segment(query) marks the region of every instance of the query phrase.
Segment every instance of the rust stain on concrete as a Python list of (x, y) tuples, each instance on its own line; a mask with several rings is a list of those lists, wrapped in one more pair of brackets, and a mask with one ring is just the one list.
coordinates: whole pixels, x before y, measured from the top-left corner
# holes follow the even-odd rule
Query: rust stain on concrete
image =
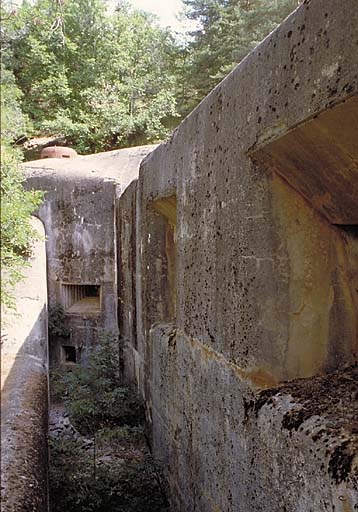
[(166, 218), (175, 226), (177, 222), (177, 218), (176, 211), (177, 205), (176, 196), (172, 194), (172, 196), (156, 199), (152, 204), (153, 209), (162, 215)]
[(176, 330), (184, 339), (188, 341), (193, 350), (199, 350), (201, 354), (201, 360), (207, 362), (214, 361), (229, 368), (232, 371), (242, 380), (246, 381), (257, 390), (265, 389), (277, 386), (279, 382), (277, 378), (264, 368), (260, 368), (244, 369), (226, 359), (224, 355), (214, 350), (210, 347), (197, 340), (190, 338), (182, 331)]

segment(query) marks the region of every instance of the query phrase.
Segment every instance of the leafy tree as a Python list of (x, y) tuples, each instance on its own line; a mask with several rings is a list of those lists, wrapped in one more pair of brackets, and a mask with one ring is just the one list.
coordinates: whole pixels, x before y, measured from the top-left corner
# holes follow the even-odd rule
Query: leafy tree
[(300, 0), (184, 0), (186, 7), (186, 15), (189, 19), (194, 20), (198, 23), (198, 28), (192, 35), (194, 40), (190, 43), (191, 59), (190, 72), (196, 91), (192, 99), (191, 108), (207, 94), (233, 67), (289, 14), (298, 4)]
[(175, 78), (171, 66), (176, 49), (174, 40), (168, 31), (161, 29), (151, 15), (131, 9), (125, 2), (121, 2), (113, 16), (107, 14), (105, 0), (69, 0), (65, 2), (50, 0), (38, 0), (33, 4), (24, 1), (14, 22), (12, 44), (14, 57), (13, 66), (18, 85), (24, 94), (22, 101), (23, 109), (29, 116), (38, 132), (67, 136), (81, 152), (102, 150), (160, 139), (167, 134), (166, 121), (176, 115), (175, 95)]
[(22, 94), (20, 90), (16, 85), (13, 73), (6, 66), (11, 57), (8, 44), (7, 31), (9, 18), (4, 15), (4, 9), (2, 5), (1, 58), (1, 191), (1, 303), (6, 307), (15, 307), (12, 291), (13, 287), (22, 278), (22, 269), (26, 264), (26, 259), (31, 251), (31, 244), (36, 235), (30, 224), (30, 216), (40, 203), (42, 194), (38, 192), (24, 190), (23, 185), (24, 177), (19, 166), (21, 159), (21, 152), (14, 147), (14, 142), (26, 134), (29, 128), (28, 119), (22, 113), (20, 106)]
[(126, 0), (119, 1), (115, 13), (110, 15), (105, 0), (36, 0), (32, 2), (24, 0), (15, 17), (11, 15), (6, 40), (11, 52), (10, 62), (18, 85), (23, 93), (21, 103), (24, 111), (32, 122), (36, 133), (63, 136), (81, 152), (86, 153), (156, 141), (165, 137), (168, 130), (177, 124), (179, 118), (186, 114), (257, 44), (286, 16), (296, 7), (300, 0), (185, 0), (187, 17), (198, 22), (198, 30), (180, 40), (167, 30), (160, 28), (153, 15), (133, 9)]

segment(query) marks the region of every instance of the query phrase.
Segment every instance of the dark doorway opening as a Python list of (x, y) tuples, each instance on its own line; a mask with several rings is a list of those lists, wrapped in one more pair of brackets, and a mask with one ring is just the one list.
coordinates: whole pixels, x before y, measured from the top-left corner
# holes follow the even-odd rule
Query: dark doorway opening
[(72, 346), (62, 346), (62, 358), (64, 363), (76, 363), (76, 348)]

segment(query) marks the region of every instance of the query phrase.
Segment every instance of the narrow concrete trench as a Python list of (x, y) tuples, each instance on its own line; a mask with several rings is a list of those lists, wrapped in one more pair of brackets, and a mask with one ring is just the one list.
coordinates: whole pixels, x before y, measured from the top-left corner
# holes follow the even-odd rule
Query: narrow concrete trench
[(146, 511), (161, 512), (169, 512), (166, 494), (163, 486), (159, 468), (153, 461), (145, 438), (142, 418), (138, 419), (138, 424), (133, 426), (125, 425), (120, 426), (110, 425), (91, 429), (90, 425), (83, 430), (83, 424), (78, 424), (78, 415), (73, 419), (67, 410), (66, 403), (52, 396), (49, 414), (49, 495), (50, 512), (79, 512), (84, 511), (103, 512), (107, 511), (136, 512)]
[[(88, 349), (86, 360), (71, 361), (67, 359), (51, 367), (49, 377), (50, 396), (48, 441), (49, 449), (49, 500), (51, 512), (107, 512), (140, 512), (145, 511), (168, 512), (168, 502), (160, 468), (152, 458), (147, 440), (143, 401), (138, 397), (137, 389), (128, 387), (123, 380), (123, 341), (110, 331), (97, 334), (95, 346)], [(49, 331), (50, 347), (57, 341), (54, 332), (64, 332), (66, 326), (58, 317), (56, 330), (50, 314)]]

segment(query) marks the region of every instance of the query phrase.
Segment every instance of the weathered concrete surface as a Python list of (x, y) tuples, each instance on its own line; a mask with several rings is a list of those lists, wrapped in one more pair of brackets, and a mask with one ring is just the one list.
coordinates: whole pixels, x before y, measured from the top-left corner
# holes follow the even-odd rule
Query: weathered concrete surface
[(27, 178), (27, 187), (46, 191), (45, 200), (39, 211), (39, 215), (46, 227), (47, 243), (49, 302), (50, 308), (63, 303), (63, 284), (78, 285), (96, 285), (101, 287), (100, 296), (100, 309), (93, 312), (73, 308), (66, 312), (66, 327), (71, 333), (69, 337), (51, 337), (51, 364), (57, 364), (61, 359), (61, 346), (75, 346), (78, 361), (86, 362), (88, 350), (95, 342), (98, 331), (118, 332), (117, 305), (116, 233), (115, 222), (115, 201), (132, 180), (137, 177), (140, 161), (156, 146), (148, 146), (114, 151), (81, 157), (72, 160), (56, 159), (35, 161), (24, 164)]
[(37, 218), (32, 222), (43, 239), (35, 243), (29, 267), (24, 270), (25, 279), (17, 285), (15, 292), (17, 311), (13, 312), (4, 312), (2, 319), (2, 339), (1, 372), (2, 391), (1, 404), (1, 452), (2, 510), (8, 512), (47, 511), (47, 424), (48, 402), (48, 365), (46, 258), (43, 225)]
[[(141, 205), (141, 269), (145, 269), (150, 232), (147, 205), (157, 197), (170, 196), (176, 189), (178, 201), (178, 282), (180, 286), (177, 322), (187, 334), (215, 347), (230, 360), (251, 371), (262, 367), (270, 376), (270, 381), (311, 375), (336, 365), (329, 358), (335, 347), (344, 353), (340, 361), (350, 363), (357, 346), (356, 295), (349, 282), (356, 269), (348, 269), (343, 261), (348, 259), (344, 237), (315, 211), (269, 167), (252, 161), (247, 154), (264, 146), (269, 139), (278, 139), (293, 128), (328, 108), (351, 97), (357, 90), (357, 68), (354, 61), (357, 24), (355, 11), (346, 0), (338, 13), (334, 3), (309, 2), (305, 4), (231, 73), (180, 126), (169, 143), (155, 150), (144, 163), (138, 186), (138, 194)], [(152, 264), (142, 285), (147, 288), (155, 274)], [(137, 334), (145, 337), (152, 322), (151, 318)], [(300, 360), (296, 361), (295, 348), (303, 341)], [(336, 69), (336, 61), (340, 65), (339, 77), (325, 69)], [(144, 287), (140, 293), (139, 302), (145, 297)], [(145, 302), (141, 309), (146, 313), (149, 305)], [(309, 175), (310, 167), (301, 171)]]
[(158, 145), (149, 145), (116, 150), (83, 156), (78, 156), (75, 161), (53, 158), (49, 161), (37, 160), (23, 163), (23, 167), (29, 176), (55, 175), (59, 173), (65, 173), (68, 178), (89, 177), (99, 177), (105, 179), (109, 179), (116, 183), (122, 193), (127, 187), (138, 175), (140, 163), (147, 155), (155, 149)]
[(118, 320), (120, 328), (120, 333), (124, 342), (124, 357), (126, 362), (124, 370), (126, 382), (139, 382), (139, 374), (135, 372), (141, 365), (135, 360), (140, 356), (137, 349), (136, 300), (136, 202), (137, 179), (129, 185), (122, 198), (117, 204), (116, 215), (117, 237), (117, 256), (118, 290)]
[[(356, 159), (354, 135), (358, 130), (355, 101), (358, 91), (357, 47), (358, 37), (358, 13), (355, 0), (308, 0), (240, 64), (181, 124), (168, 143), (159, 147), (143, 161), (136, 189), (136, 214), (129, 229), (131, 242), (124, 240), (119, 257), (128, 259), (136, 236), (136, 342), (126, 353), (146, 403), (148, 419), (152, 426), (154, 454), (164, 461), (176, 511), (224, 511), (237, 512), (352, 511), (357, 505), (353, 464), (340, 482), (329, 470), (334, 450), (322, 436), (314, 443), (311, 439), (318, 424), (326, 429), (326, 413), (318, 409), (317, 424), (307, 419), (304, 432), (291, 433), (282, 426), (283, 416), (296, 405), (288, 390), (280, 400), (280, 410), (261, 409), (257, 418), (250, 416), (247, 406), (260, 390), (275, 388), (280, 382), (300, 378), (314, 379), (354, 364), (357, 359), (358, 277), (357, 238), (356, 223)], [(176, 280), (170, 279), (170, 258), (166, 243), (166, 213), (153, 207), (156, 201), (167, 202), (176, 195)], [(333, 403), (328, 422), (337, 422), (342, 410)], [(126, 191), (118, 203), (125, 210), (132, 199)], [(351, 431), (345, 433), (350, 447), (355, 446), (356, 438)], [(340, 433), (332, 430), (333, 445), (338, 446)], [(175, 316), (167, 314), (175, 294)], [(123, 316), (128, 313), (129, 298), (125, 299)], [(344, 402), (348, 413), (352, 403)]]
[[(305, 123), (295, 128), (286, 135), (266, 145), (259, 151), (253, 154), (255, 158), (260, 158), (261, 163), (268, 165), (282, 176), (323, 215), (333, 224), (358, 224), (358, 218), (358, 148), (355, 131), (358, 115), (358, 97), (354, 96)], [(337, 69), (332, 68), (330, 72), (337, 76), (337, 84), (341, 78), (338, 65)]]
[(117, 300), (116, 293), (114, 206), (115, 196), (115, 183), (97, 177), (91, 178), (78, 175), (75, 177), (60, 172), (38, 177), (36, 174), (27, 178), (27, 185), (46, 192), (45, 200), (39, 211), (39, 215), (45, 225), (47, 240), (49, 310), (58, 304), (62, 304), (62, 284), (85, 285), (99, 285), (101, 289), (101, 306), (99, 314), (66, 314), (66, 328), (71, 331), (70, 337), (65, 339), (51, 337), (50, 344), (51, 365), (57, 363), (61, 357), (60, 351), (61, 345), (76, 346), (77, 359), (85, 363), (87, 350), (95, 343), (98, 329), (117, 332)]
[(304, 379), (262, 392), (253, 392), (250, 378), (243, 375), (234, 364), (230, 364), (221, 354), (167, 325), (163, 324), (152, 328), (150, 341), (153, 345), (152, 366), (152, 397), (153, 451), (165, 467), (169, 467), (168, 477), (171, 484), (174, 510), (281, 512), (354, 511), (358, 504), (357, 481), (358, 456), (357, 417), (357, 369), (347, 370), (321, 378)]

